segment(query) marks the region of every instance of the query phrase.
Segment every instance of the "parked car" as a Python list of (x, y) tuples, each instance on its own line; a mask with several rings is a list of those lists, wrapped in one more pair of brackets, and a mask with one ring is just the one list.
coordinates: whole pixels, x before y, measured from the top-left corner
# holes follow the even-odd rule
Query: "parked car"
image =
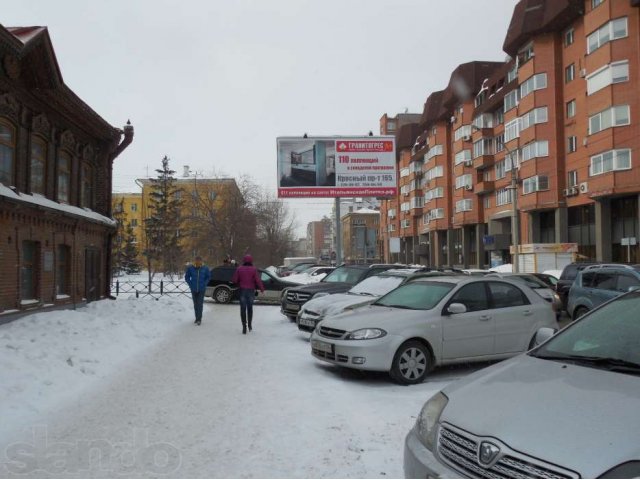
[(316, 283), (320, 281), (329, 273), (335, 269), (335, 267), (327, 266), (312, 266), (301, 272), (288, 276), (287, 279), (289, 281), (302, 284)]
[(556, 285), (556, 292), (559, 296), (562, 302), (563, 310), (567, 311), (567, 304), (569, 291), (579, 271), (591, 265), (599, 264), (600, 262), (575, 262), (565, 266), (559, 279)]
[[(231, 280), (236, 268), (235, 266), (219, 266), (211, 269), (211, 279), (206, 289), (205, 296), (210, 297), (217, 303), (229, 303), (239, 298), (239, 291), (237, 287)], [(299, 285), (298, 284), (284, 280), (266, 270), (258, 269), (265, 288), (265, 292), (260, 298), (272, 301), (278, 302), (281, 296), (282, 290), (286, 288)]]
[(527, 273), (491, 273), (487, 276), (494, 277), (508, 278), (517, 281), (524, 282), (528, 287), (532, 289), (550, 304), (558, 317), (562, 309), (562, 304), (560, 299), (556, 292), (545, 283), (534, 275)]
[(312, 332), (315, 328), (317, 323), (326, 317), (340, 313), (346, 310), (351, 310), (369, 304), (398, 286), (417, 271), (414, 269), (392, 269), (366, 278), (344, 293), (319, 295), (304, 304), (297, 316), (297, 324), (300, 331)]
[(373, 264), (371, 265), (342, 265), (338, 267), (319, 282), (312, 284), (296, 287), (288, 288), (283, 292), (281, 304), (281, 312), (292, 321), (296, 321), (297, 316), (303, 305), (315, 296), (321, 296), (326, 294), (341, 293), (345, 292), (358, 283), (368, 277), (393, 268), (401, 268), (405, 265), (381, 264)]
[(571, 318), (575, 320), (599, 305), (632, 289), (640, 288), (640, 266), (631, 266), (620, 264), (602, 264), (589, 266), (580, 271), (569, 292), (567, 310)]
[(446, 276), (413, 280), (391, 291), (370, 305), (325, 319), (318, 324), (311, 337), (312, 355), (321, 360), (348, 368), (388, 372), (393, 380), (407, 385), (422, 382), (434, 367), (447, 364), (507, 358), (527, 350), (532, 345), (536, 331), (541, 327), (558, 328), (556, 318), (548, 303), (523, 283), (501, 278), (458, 276)]
[(555, 292), (557, 281), (558, 283), (558, 277), (552, 275), (547, 273), (532, 273), (530, 274), (534, 276), (543, 282), (550, 288)]
[(405, 441), (404, 456), (404, 473), (407, 478), (640, 478), (640, 416), (637, 409), (640, 404), (640, 292), (630, 292), (594, 310), (546, 341), (553, 333), (543, 328), (537, 335), (538, 347), (527, 353), (476, 372), (446, 387), (426, 402)]
[(302, 262), (290, 266), (282, 268), (279, 272), (279, 277), (285, 277), (299, 273), (304, 271), (311, 267), (320, 266), (314, 262)]

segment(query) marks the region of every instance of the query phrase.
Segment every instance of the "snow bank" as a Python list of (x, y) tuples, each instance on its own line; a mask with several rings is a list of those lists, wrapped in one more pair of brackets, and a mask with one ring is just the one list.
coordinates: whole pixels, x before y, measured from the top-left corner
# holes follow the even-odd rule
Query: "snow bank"
[(322, 274), (312, 275), (305, 273), (301, 273), (283, 277), (288, 282), (292, 282), (300, 284), (306, 284), (317, 283), (321, 281), (327, 274)]
[(491, 272), (502, 273), (512, 273), (513, 269), (513, 268), (512, 264), (505, 264), (490, 269), (489, 271)]
[(120, 366), (150, 345), (164, 337), (166, 333), (192, 317), (192, 301), (186, 297), (172, 298), (163, 297), (158, 301), (150, 299), (120, 298), (116, 301), (107, 300), (91, 303), (79, 310), (67, 310), (33, 314), (8, 324), (0, 325), (0, 409), (3, 413), (3, 430), (8, 431), (21, 425), (28, 424), (31, 419), (45, 412), (116, 371)]

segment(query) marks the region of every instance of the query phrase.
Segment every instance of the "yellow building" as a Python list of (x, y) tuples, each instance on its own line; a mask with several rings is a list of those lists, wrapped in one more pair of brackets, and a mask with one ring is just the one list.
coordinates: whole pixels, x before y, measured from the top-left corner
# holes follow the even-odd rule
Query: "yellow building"
[(125, 218), (124, 222), (125, 228), (129, 225), (132, 227), (136, 240), (141, 240), (143, 235), (143, 225), (142, 204), (142, 193), (112, 193), (113, 205), (113, 211), (117, 212), (120, 207), (121, 201), (123, 211), (125, 214)]

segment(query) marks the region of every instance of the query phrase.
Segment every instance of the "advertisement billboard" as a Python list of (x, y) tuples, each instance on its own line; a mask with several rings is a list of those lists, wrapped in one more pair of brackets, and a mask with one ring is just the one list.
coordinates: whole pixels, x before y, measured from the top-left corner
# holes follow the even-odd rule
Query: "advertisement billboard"
[(396, 175), (395, 136), (363, 136), (361, 137), (277, 137), (278, 179), (278, 198), (338, 197), (390, 197), (397, 194)]

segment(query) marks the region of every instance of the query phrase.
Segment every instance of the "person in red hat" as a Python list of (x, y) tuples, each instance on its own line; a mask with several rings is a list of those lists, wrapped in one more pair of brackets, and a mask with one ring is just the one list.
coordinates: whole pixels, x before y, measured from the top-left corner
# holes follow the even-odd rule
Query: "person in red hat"
[(255, 292), (258, 288), (263, 294), (265, 290), (258, 271), (253, 264), (253, 260), (251, 255), (248, 254), (243, 257), (243, 264), (236, 269), (231, 281), (238, 286), (240, 290), (240, 309), (243, 334), (247, 334), (247, 327), (251, 333), (252, 329), (253, 304), (255, 299)]

